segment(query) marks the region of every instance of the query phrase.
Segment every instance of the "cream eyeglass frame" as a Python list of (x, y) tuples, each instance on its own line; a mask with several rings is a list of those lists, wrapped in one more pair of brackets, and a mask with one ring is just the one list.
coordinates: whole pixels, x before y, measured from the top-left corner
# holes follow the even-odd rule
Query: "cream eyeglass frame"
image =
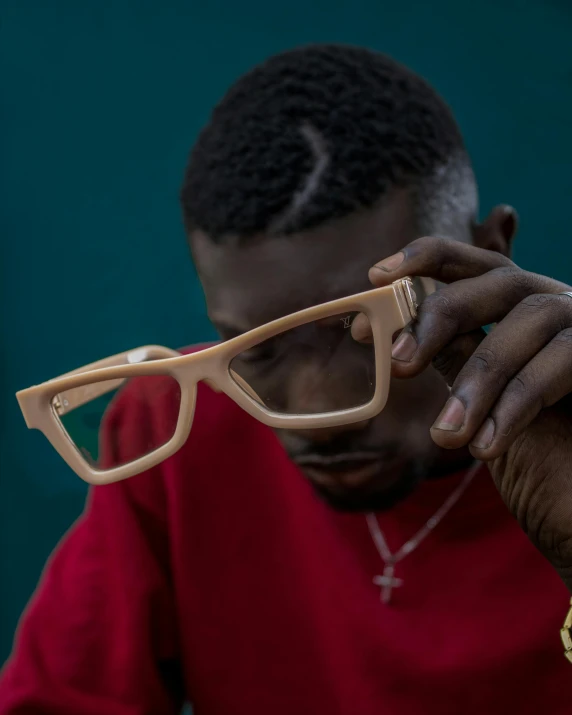
[[(185, 355), (161, 346), (145, 346), (100, 360), (41, 384), (17, 392), (16, 396), (28, 428), (40, 430), (68, 465), (85, 481), (94, 485), (108, 484), (128, 478), (153, 467), (173, 454), (185, 443), (192, 426), (198, 382), (204, 381), (216, 390), (224, 392), (248, 413), (263, 423), (273, 428), (294, 429), (329, 427), (366, 420), (378, 414), (385, 406), (389, 392), (392, 336), (415, 319), (417, 312), (417, 299), (411, 278), (404, 278), (390, 285), (308, 308), (266, 324), (237, 337), (197, 352)], [(366, 314), (371, 325), (374, 345), (376, 378), (374, 394), (369, 402), (357, 407), (320, 414), (280, 414), (267, 409), (251, 388), (230, 372), (230, 361), (240, 353), (280, 333), (306, 323), (341, 313), (358, 311)], [(119, 386), (129, 378), (166, 374), (178, 381), (181, 389), (180, 411), (174, 434), (168, 442), (136, 460), (107, 470), (93, 469), (70, 439), (58, 417)], [(432, 292), (433, 288), (423, 285), (423, 293)]]

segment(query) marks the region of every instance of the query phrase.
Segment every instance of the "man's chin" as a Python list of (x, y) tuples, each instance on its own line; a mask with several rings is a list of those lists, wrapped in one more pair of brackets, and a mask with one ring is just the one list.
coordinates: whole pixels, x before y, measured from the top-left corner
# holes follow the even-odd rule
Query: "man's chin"
[(423, 480), (426, 475), (426, 466), (416, 462), (408, 465), (395, 479), (384, 480), (382, 475), (378, 475), (377, 479), (359, 486), (345, 486), (334, 482), (326, 484), (322, 481), (309, 480), (319, 497), (332, 508), (341, 512), (353, 512), (384, 511), (390, 509), (410, 495)]

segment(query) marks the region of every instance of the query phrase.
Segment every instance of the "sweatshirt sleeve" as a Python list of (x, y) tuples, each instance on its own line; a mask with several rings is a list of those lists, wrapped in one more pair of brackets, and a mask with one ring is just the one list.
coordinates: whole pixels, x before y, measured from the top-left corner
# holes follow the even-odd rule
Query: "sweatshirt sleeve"
[[(163, 715), (179, 713), (183, 702), (172, 581), (168, 570), (169, 554), (166, 501), (160, 467), (129, 480), (92, 489), (83, 514), (50, 558), (39, 585), (19, 625), (12, 654), (0, 675), (0, 715)], [(147, 415), (146, 400), (137, 399), (136, 388), (125, 391), (107, 417), (102, 439), (104, 458), (108, 463), (121, 457), (122, 450), (132, 450), (138, 439), (148, 439), (154, 420)]]

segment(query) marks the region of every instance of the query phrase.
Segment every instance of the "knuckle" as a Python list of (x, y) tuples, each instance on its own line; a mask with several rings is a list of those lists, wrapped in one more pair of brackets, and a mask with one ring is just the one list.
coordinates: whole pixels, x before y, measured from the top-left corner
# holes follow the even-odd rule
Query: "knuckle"
[(551, 296), (546, 293), (532, 293), (531, 295), (527, 295), (523, 300), (521, 304), (527, 308), (543, 308), (551, 303)]
[(480, 372), (489, 372), (493, 370), (497, 361), (493, 351), (487, 348), (479, 348), (471, 358), (469, 362), (473, 368)]
[(516, 421), (519, 415), (526, 406), (527, 411), (537, 412), (544, 408), (544, 401), (543, 396), (533, 370), (529, 369), (522, 371), (511, 379), (504, 390), (503, 401), (510, 415), (510, 421)]
[(434, 319), (444, 320), (449, 323), (456, 325), (459, 320), (459, 308), (458, 303), (445, 288), (427, 297), (420, 308), (429, 316)]
[(500, 266), (491, 270), (490, 274), (513, 280), (518, 282), (522, 280), (522, 274), (525, 272), (521, 269), (509, 259), (506, 259), (510, 262), (506, 265)]
[(442, 256), (443, 250), (441, 244), (441, 239), (434, 236), (421, 236), (410, 243), (406, 250), (407, 257), (411, 259), (415, 257), (426, 265), (439, 265), (442, 261)]
[(533, 387), (534, 381), (531, 374), (520, 373), (511, 380), (507, 386), (506, 390), (509, 395), (511, 394), (515, 396), (527, 395), (531, 393)]
[(522, 269), (511, 261), (509, 264), (492, 270), (491, 273), (499, 277), (501, 281), (509, 287), (512, 294), (523, 299), (527, 298), (531, 293), (537, 293), (540, 288), (535, 275)]
[(424, 261), (436, 266), (440, 265), (444, 262), (446, 255), (446, 246), (447, 240), (437, 236), (424, 236), (415, 240), (411, 243), (407, 252), (410, 256), (415, 255), (423, 257)]
[(563, 313), (567, 318), (567, 323), (566, 328), (572, 324), (572, 296), (561, 293), (556, 296), (559, 298)]
[(483, 374), (498, 381), (504, 382), (507, 377), (507, 370), (504, 364), (495, 351), (484, 346), (478, 348), (468, 361), (467, 365), (467, 369), (471, 372), (479, 374)]
[(422, 250), (434, 250), (440, 247), (443, 241), (443, 239), (436, 236), (431, 236), (427, 235), (419, 238), (413, 241), (411, 245)]
[(520, 309), (526, 313), (530, 311), (542, 311), (550, 315), (551, 324), (559, 331), (565, 331), (570, 324), (570, 315), (566, 303), (562, 302), (562, 297), (557, 294), (549, 293), (534, 293), (525, 297), (520, 304)]
[(524, 298), (521, 303), (525, 308), (542, 309), (555, 304), (555, 296), (551, 294), (539, 293), (533, 293)]
[(524, 368), (510, 380), (507, 386), (507, 394), (519, 398), (519, 402), (525, 402), (529, 403), (538, 401), (542, 402), (542, 387), (543, 383), (542, 376), (538, 369), (529, 364)]
[(566, 349), (572, 350), (572, 327), (568, 327), (561, 331), (554, 337), (553, 341), (557, 346), (562, 347)]

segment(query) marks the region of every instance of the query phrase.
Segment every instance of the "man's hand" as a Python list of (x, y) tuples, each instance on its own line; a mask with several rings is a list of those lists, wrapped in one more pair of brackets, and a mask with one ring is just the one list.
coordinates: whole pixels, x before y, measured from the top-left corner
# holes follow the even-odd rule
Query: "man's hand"
[[(376, 287), (406, 276), (428, 276), (447, 285), (427, 298), (421, 306), (417, 321), (393, 345), (393, 375), (403, 378), (412, 377), (433, 363), (451, 387), (451, 396), (431, 430), (434, 441), (441, 447), (454, 449), (469, 445), (472, 455), (487, 462), (503, 500), (531, 540), (552, 563), (572, 593), (572, 297), (558, 294), (572, 287), (547, 277), (527, 272), (500, 254), (446, 239), (427, 237), (414, 241), (401, 252), (373, 266), (368, 277)], [(497, 323), (489, 335), (480, 327)]]

